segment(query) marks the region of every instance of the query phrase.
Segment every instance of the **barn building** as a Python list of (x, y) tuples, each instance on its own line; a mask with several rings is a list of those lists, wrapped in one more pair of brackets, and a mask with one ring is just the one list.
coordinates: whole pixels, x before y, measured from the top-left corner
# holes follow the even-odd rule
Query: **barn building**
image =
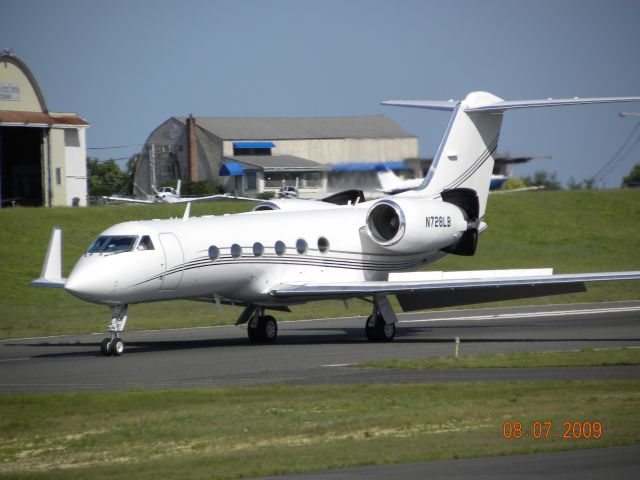
[(0, 203), (2, 207), (14, 205), (45, 206), (85, 206), (87, 202), (86, 154), (85, 133), (89, 123), (72, 113), (58, 113), (49, 111), (40, 87), (27, 65), (7, 49), (0, 57)]
[(136, 167), (134, 194), (148, 194), (152, 187), (174, 182), (179, 178), (194, 181), (206, 180), (222, 186), (225, 191), (253, 195), (266, 191), (275, 191), (285, 183), (289, 185), (297, 184), (301, 193), (310, 194), (350, 188), (367, 181), (375, 182), (375, 169), (383, 166), (397, 170), (407, 170), (411, 168), (404, 160), (418, 157), (418, 139), (385, 116), (377, 116), (263, 118), (257, 117), (171, 117), (154, 130), (146, 141)]

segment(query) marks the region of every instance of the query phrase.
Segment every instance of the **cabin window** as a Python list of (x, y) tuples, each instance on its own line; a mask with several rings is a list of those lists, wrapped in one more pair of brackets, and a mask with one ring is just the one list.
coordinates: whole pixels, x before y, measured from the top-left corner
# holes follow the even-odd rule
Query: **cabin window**
[(306, 254), (308, 250), (308, 246), (307, 242), (303, 239), (298, 239), (296, 242), (296, 249), (299, 254)]
[(217, 260), (219, 258), (220, 252), (219, 248), (217, 246), (211, 245), (208, 250), (208, 254), (209, 258), (213, 261)]
[(233, 244), (231, 247), (230, 252), (231, 250), (231, 256), (234, 258), (239, 258), (242, 254), (242, 248), (241, 246), (237, 244)]
[(87, 253), (99, 253), (110, 254), (121, 253), (131, 251), (138, 237), (136, 236), (99, 236), (92, 244), (87, 251)]
[(145, 250), (154, 250), (154, 246), (150, 238), (151, 237), (147, 235), (143, 235), (136, 249), (140, 251)]
[(322, 253), (326, 253), (329, 251), (330, 245), (328, 239), (324, 237), (320, 237), (318, 240), (318, 250)]
[(284, 242), (282, 241), (277, 241), (275, 244), (275, 253), (279, 256), (281, 256), (285, 254), (286, 252), (286, 246)]
[(253, 252), (254, 256), (259, 257), (263, 255), (264, 251), (264, 246), (259, 242), (257, 242), (253, 244)]

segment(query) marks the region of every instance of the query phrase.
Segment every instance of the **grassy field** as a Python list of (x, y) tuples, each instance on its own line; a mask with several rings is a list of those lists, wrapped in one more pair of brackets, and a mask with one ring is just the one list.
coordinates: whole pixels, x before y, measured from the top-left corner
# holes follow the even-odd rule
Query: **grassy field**
[[(430, 267), (441, 270), (554, 267), (558, 273), (640, 269), (640, 237), (637, 232), (640, 215), (640, 190), (547, 192), (526, 192), (517, 194), (490, 196), (486, 220), (490, 227), (481, 237), (477, 255), (471, 258), (450, 256)], [(100, 231), (121, 221), (182, 216), (183, 206), (124, 206), (81, 208), (21, 208), (0, 210), (0, 338), (94, 332), (104, 330), (110, 315), (108, 309), (78, 301), (59, 289), (35, 289), (28, 287), (29, 280), (38, 278), (52, 225), (60, 225), (64, 232), (64, 274), (68, 273), (74, 263)], [(132, 330), (224, 324), (233, 322), (239, 313), (239, 308), (225, 307), (219, 313), (212, 305), (193, 302), (169, 302), (130, 306), (128, 329)], [(608, 301), (640, 298), (638, 282), (618, 282), (589, 286), (588, 293), (502, 304)], [(293, 308), (293, 314), (276, 314), (280, 320), (368, 314), (370, 305), (353, 300), (346, 311), (341, 302), (319, 302)], [(245, 203), (220, 202), (193, 204), (192, 215), (214, 214), (247, 210), (252, 206)]]
[(586, 349), (576, 352), (511, 352), (504, 354), (485, 354), (455, 357), (444, 357), (428, 359), (404, 360), (395, 359), (387, 360), (376, 360), (360, 363), (359, 367), (382, 368), (397, 370), (433, 370), (479, 368), (526, 368), (549, 367), (598, 366), (635, 365), (640, 364), (640, 349), (623, 349), (602, 349), (598, 350)]
[[(636, 414), (640, 395), (640, 381), (570, 382), (507, 382), (297, 387), (280, 386), (149, 392), (56, 394), (0, 396), (0, 476), (4, 478), (73, 479), (164, 478), (216, 479), (260, 476), (354, 466), (502, 455), (640, 443), (640, 417)], [(563, 438), (565, 422), (601, 422), (601, 438)], [(522, 423), (531, 435), (520, 439), (504, 439), (503, 426), (506, 421)], [(537, 421), (552, 421), (549, 438), (532, 438), (532, 425)]]

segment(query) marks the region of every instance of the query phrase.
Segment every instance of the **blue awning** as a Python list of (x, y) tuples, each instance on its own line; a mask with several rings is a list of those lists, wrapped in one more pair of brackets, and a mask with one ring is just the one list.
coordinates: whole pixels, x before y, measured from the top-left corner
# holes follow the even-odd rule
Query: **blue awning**
[(399, 170), (408, 168), (404, 161), (389, 161), (387, 162), (380, 162), (376, 163), (366, 162), (357, 162), (334, 164), (331, 167), (331, 171), (336, 172), (361, 172), (370, 171), (393, 170)]
[(275, 144), (271, 142), (234, 142), (232, 146), (236, 149), (257, 149), (274, 148)]
[(219, 171), (219, 176), (243, 176), (244, 172), (243, 168), (241, 164), (237, 162), (224, 162), (221, 167)]

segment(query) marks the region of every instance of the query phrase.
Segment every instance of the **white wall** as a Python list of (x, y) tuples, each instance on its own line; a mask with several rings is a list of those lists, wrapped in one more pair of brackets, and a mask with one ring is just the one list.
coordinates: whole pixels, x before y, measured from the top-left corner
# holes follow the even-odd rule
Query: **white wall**
[(67, 128), (64, 132), (64, 137), (65, 145), (64, 149), (65, 165), (64, 173), (66, 186), (65, 191), (65, 205), (71, 206), (75, 196), (80, 199), (79, 206), (87, 206), (87, 179), (85, 128)]

